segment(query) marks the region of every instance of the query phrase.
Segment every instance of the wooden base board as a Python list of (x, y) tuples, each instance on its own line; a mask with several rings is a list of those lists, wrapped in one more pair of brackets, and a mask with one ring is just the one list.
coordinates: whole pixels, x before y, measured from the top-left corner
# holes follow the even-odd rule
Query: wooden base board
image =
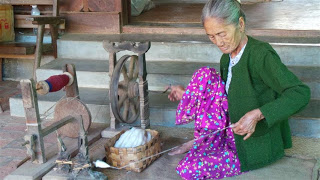
[[(47, 152), (46, 153), (48, 161), (46, 163), (42, 164), (36, 164), (32, 163), (29, 161), (22, 165), (17, 169), (4, 178), (6, 179), (4, 180), (36, 180), (40, 179), (52, 169), (55, 165), (55, 160), (57, 159), (57, 155), (58, 150), (57, 146), (52, 146), (54, 147), (46, 148)], [(101, 132), (105, 127), (105, 125), (97, 124), (92, 124), (92, 125), (89, 131), (88, 140), (89, 145), (95, 142), (101, 138)], [(78, 142), (77, 138), (74, 139), (65, 137), (67, 138), (62, 139), (67, 147), (67, 150), (71, 155), (73, 158), (78, 152)]]
[[(107, 142), (110, 139), (104, 138), (100, 138), (99, 140), (94, 143), (89, 147), (89, 151), (90, 161), (92, 162), (98, 160), (102, 160), (105, 158), (106, 154), (105, 149), (104, 147)], [(42, 178), (42, 180), (66, 180), (69, 178), (70, 180), (70, 175), (68, 174), (64, 174), (58, 173), (53, 169)], [(77, 180), (79, 179), (81, 180), (92, 179), (91, 177), (79, 175), (79, 176), (76, 177)]]

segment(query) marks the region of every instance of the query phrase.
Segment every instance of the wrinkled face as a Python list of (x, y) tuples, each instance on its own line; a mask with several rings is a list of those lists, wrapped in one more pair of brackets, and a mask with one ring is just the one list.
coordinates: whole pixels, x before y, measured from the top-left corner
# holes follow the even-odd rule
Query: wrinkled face
[(235, 25), (231, 24), (227, 24), (222, 20), (221, 19), (208, 17), (204, 21), (204, 28), (209, 38), (214, 44), (218, 46), (218, 48), (223, 52), (221, 53), (228, 54), (234, 52), (237, 48), (238, 47), (241, 40), (241, 35), (240, 28), (235, 27)]

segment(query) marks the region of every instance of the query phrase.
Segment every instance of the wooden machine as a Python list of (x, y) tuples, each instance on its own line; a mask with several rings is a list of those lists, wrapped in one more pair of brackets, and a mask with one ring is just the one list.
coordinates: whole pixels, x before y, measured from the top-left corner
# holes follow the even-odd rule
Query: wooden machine
[(57, 102), (56, 107), (54, 112), (54, 116), (55, 122), (51, 125), (42, 129), (42, 120), (39, 113), (38, 100), (37, 95), (37, 91), (43, 94), (45, 90), (45, 86), (41, 82), (37, 84), (37, 89), (33, 79), (21, 80), (21, 85), (23, 104), (25, 112), (26, 120), (27, 131), (25, 137), (24, 136), (25, 142), (24, 144), (27, 148), (27, 152), (30, 157), (32, 162), (37, 163), (45, 163), (46, 159), (43, 138), (49, 134), (61, 128), (60, 133), (61, 134), (71, 137), (78, 137), (81, 129), (82, 123), (85, 131), (90, 127), (91, 121), (91, 115), (88, 109), (84, 103), (80, 101), (75, 68), (74, 65), (67, 64), (63, 68), (63, 72), (67, 72), (73, 76), (73, 77), (69, 79), (73, 81), (69, 86), (65, 86), (66, 96)]
[[(141, 124), (141, 128), (146, 128), (150, 125), (149, 114), (148, 84), (146, 79), (147, 75), (145, 53), (150, 49), (150, 42), (114, 42), (104, 41), (103, 44), (104, 49), (109, 52), (109, 75), (111, 79), (109, 96), (110, 102), (110, 112), (111, 120), (109, 133), (119, 128), (119, 123), (126, 123), (130, 124), (135, 122), (140, 114)], [(117, 61), (116, 53), (121, 51), (130, 51), (135, 53), (138, 55), (124, 55)], [(110, 133), (110, 137), (116, 134)]]

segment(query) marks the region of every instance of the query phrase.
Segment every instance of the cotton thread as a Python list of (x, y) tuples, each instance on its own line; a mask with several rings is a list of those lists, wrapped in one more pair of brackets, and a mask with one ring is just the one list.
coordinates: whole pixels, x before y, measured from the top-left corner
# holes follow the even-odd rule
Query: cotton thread
[(68, 84), (70, 79), (68, 75), (64, 74), (60, 74), (62, 75), (55, 75), (50, 77), (46, 80), (44, 81), (48, 83), (49, 87), (49, 92), (55, 92), (60, 90), (65, 86)]

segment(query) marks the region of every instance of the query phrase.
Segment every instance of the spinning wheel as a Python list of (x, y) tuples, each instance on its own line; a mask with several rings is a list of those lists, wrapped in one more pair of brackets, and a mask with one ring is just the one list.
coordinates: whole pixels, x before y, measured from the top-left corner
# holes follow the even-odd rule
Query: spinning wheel
[[(59, 121), (68, 116), (77, 117), (81, 114), (83, 122), (85, 131), (86, 131), (90, 128), (91, 122), (91, 114), (89, 110), (85, 104), (78, 99), (73, 97), (67, 97), (58, 102), (55, 108), (54, 113), (54, 121)], [(58, 130), (59, 133), (68, 137), (74, 138), (79, 137), (80, 128), (79, 123), (78, 121), (74, 121), (70, 123), (69, 123)]]
[(125, 55), (118, 61), (115, 67), (114, 72), (112, 75), (111, 80), (110, 94), (111, 106), (113, 112), (116, 119), (123, 123), (132, 123), (136, 121), (139, 115), (140, 107), (139, 85), (138, 80), (139, 71), (138, 60), (138, 56), (132, 55), (134, 56)]
[[(104, 49), (109, 52), (109, 75), (111, 79), (110, 84), (110, 109), (111, 107), (110, 116), (110, 127), (111, 131), (107, 131), (110, 136), (118, 127), (118, 122), (127, 123), (132, 123), (136, 121), (140, 114), (141, 128), (146, 128), (150, 125), (149, 114), (149, 107), (148, 88), (146, 63), (145, 54), (150, 49), (150, 42), (114, 42), (104, 41), (103, 44)], [(132, 56), (126, 55), (117, 60), (116, 54), (121, 51), (131, 51), (139, 56)], [(110, 137), (106, 135), (105, 137)]]

